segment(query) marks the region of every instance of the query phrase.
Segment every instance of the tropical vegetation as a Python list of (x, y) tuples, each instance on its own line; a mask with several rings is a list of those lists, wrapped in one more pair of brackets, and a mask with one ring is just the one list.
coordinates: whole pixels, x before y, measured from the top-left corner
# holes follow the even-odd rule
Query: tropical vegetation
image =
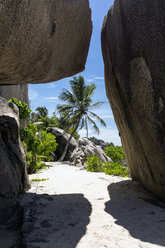
[(107, 146), (105, 149), (105, 151), (106, 155), (110, 157), (112, 160), (112, 161), (107, 163), (103, 163), (100, 158), (99, 158), (95, 155), (91, 156), (93, 157), (88, 157), (86, 161), (87, 166), (87, 170), (93, 172), (104, 172), (105, 174), (124, 177), (128, 177), (131, 175), (127, 166), (125, 166), (125, 157), (123, 149), (121, 146), (117, 146), (115, 147), (111, 146)]
[(18, 107), (19, 111), (19, 116), (20, 120), (23, 120), (29, 118), (31, 113), (32, 112), (30, 108), (29, 108), (27, 103), (23, 103), (16, 98), (15, 98), (8, 99), (10, 100), (8, 101), (13, 103)]
[(51, 153), (53, 156), (53, 152), (56, 150), (57, 144), (55, 136), (45, 131), (38, 132), (37, 127), (37, 125), (33, 124), (29, 124), (28, 126), (21, 130), (20, 135), (21, 133), (21, 141), (23, 142), (25, 149), (26, 153), (26, 157), (28, 169), (28, 173), (31, 174), (37, 171), (42, 168), (45, 168), (45, 163), (42, 161), (47, 161), (47, 162), (51, 160)]
[[(97, 115), (92, 110), (100, 106), (105, 102), (99, 102), (93, 103), (92, 98), (96, 87), (94, 84), (86, 85), (83, 76), (78, 77), (74, 77), (70, 82), (71, 90), (64, 89), (58, 98), (65, 103), (63, 103), (58, 105), (56, 110), (50, 118), (49, 116), (48, 109), (44, 106), (36, 108), (34, 113), (29, 108), (27, 103), (23, 103), (15, 98), (10, 99), (9, 102), (15, 103), (19, 109), (20, 120), (28, 118), (30, 123), (24, 128), (20, 130), (20, 136), (25, 148), (28, 168), (28, 173), (33, 173), (42, 168), (45, 168), (45, 161), (51, 161), (53, 155), (58, 144), (57, 144), (55, 136), (47, 132), (49, 127), (57, 127), (62, 129), (71, 134), (63, 153), (59, 161), (63, 161), (65, 157), (68, 147), (72, 137), (79, 139), (78, 131), (85, 127), (86, 131), (86, 135), (88, 138), (88, 126), (90, 125), (96, 133), (99, 133), (99, 129), (95, 121), (95, 120), (99, 121), (102, 125), (106, 126), (105, 122)], [(108, 145), (105, 149), (105, 154), (111, 158), (113, 162), (103, 163), (96, 155), (87, 158), (86, 162), (88, 171), (99, 172), (105, 172), (106, 174), (122, 176), (129, 176), (129, 169), (125, 165), (125, 156), (122, 147), (118, 146), (114, 147)], [(95, 142), (96, 138), (92, 136), (91, 141)]]
[(94, 92), (96, 88), (95, 84), (86, 85), (83, 77), (79, 75), (78, 79), (77, 77), (73, 77), (73, 80), (70, 81), (71, 92), (67, 89), (63, 90), (59, 97), (60, 100), (66, 102), (57, 106), (58, 113), (60, 113), (60, 115), (64, 116), (65, 123), (64, 128), (66, 132), (72, 127), (72, 131), (64, 150), (64, 151), (59, 161), (63, 161), (65, 157), (69, 144), (76, 131), (81, 129), (85, 127), (88, 138), (88, 125), (90, 124), (95, 132), (99, 134), (99, 129), (95, 121), (93, 120), (96, 120), (100, 122), (103, 126), (106, 126), (105, 122), (97, 115), (92, 111), (95, 108), (100, 106), (105, 102), (98, 102), (93, 104), (92, 99)]

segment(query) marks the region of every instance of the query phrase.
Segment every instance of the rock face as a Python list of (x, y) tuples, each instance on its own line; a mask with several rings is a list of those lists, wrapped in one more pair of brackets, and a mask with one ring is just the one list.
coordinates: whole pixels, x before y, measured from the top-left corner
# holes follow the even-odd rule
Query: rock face
[[(12, 97), (16, 98), (22, 102), (24, 102), (28, 104), (29, 103), (28, 94), (28, 85), (0, 85), (0, 97), (2, 97), (8, 100), (12, 98)], [(29, 124), (27, 123), (29, 122), (27, 118), (26, 120), (20, 120), (20, 127), (22, 128)]]
[(94, 155), (98, 156), (104, 163), (109, 162), (112, 160), (107, 156), (106, 155), (100, 146), (98, 146), (94, 145), (94, 143), (90, 141), (86, 138), (82, 138), (84, 139), (79, 139), (78, 143), (78, 147), (76, 147), (72, 154), (70, 158), (70, 161), (74, 166), (81, 167), (85, 166), (85, 162), (87, 157), (90, 157)]
[(116, 0), (113, 6), (105, 18), (102, 30), (102, 48), (105, 66), (105, 76), (107, 95), (109, 99), (119, 131), (131, 172), (132, 178), (141, 182), (148, 190), (152, 192), (160, 199), (165, 200), (165, 107), (165, 41), (165, 17), (164, 13), (165, 9), (165, 5), (163, 1), (123, 0)]
[[(57, 143), (58, 143), (57, 150), (56, 148), (55, 155), (57, 161), (61, 156), (63, 152), (67, 142), (70, 136), (70, 134), (66, 133), (64, 135), (64, 130), (63, 130), (59, 128), (49, 128), (48, 131), (50, 133), (54, 135), (55, 135)], [(69, 160), (71, 155), (74, 150), (78, 145), (78, 143), (75, 138), (72, 138), (67, 151), (66, 155), (64, 159), (64, 161), (68, 161)]]
[(12, 97), (16, 98), (22, 102), (28, 103), (29, 102), (28, 95), (28, 85), (0, 85), (0, 97), (2, 97), (8, 100), (12, 98)]
[(23, 148), (19, 138), (19, 133), (18, 126), (19, 128), (18, 113), (18, 109), (13, 103), (9, 103), (4, 99), (0, 97), (0, 222), (4, 221), (9, 217), (13, 210), (16, 203), (17, 198), (20, 193), (29, 188), (29, 184), (28, 179), (26, 172), (25, 165), (25, 156)]
[(91, 14), (88, 0), (48, 0), (32, 1), (28, 0), (14, 1), (0, 1), (0, 84), (17, 84), (40, 83), (55, 81), (65, 77), (71, 76), (84, 70), (89, 47), (92, 29)]

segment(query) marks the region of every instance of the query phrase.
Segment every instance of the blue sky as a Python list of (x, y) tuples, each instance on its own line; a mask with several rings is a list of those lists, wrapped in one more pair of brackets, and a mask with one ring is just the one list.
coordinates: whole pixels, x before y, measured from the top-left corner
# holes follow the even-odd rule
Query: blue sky
[[(104, 82), (104, 68), (102, 56), (101, 51), (101, 43), (100, 38), (101, 34), (101, 30), (103, 19), (112, 4), (112, 1), (106, 0), (90, 0), (90, 5), (92, 10), (93, 32), (88, 56), (85, 71), (80, 74), (84, 77), (87, 84), (94, 83), (96, 84), (96, 88), (95, 93), (93, 98), (93, 102), (102, 101), (106, 102), (103, 106), (99, 108), (94, 111), (96, 113), (106, 122), (107, 126), (106, 128), (99, 126), (100, 130), (100, 134), (99, 136), (94, 133), (90, 129), (89, 136), (94, 136), (109, 142), (112, 142), (116, 145), (120, 145), (121, 143), (118, 132), (108, 100), (106, 96)], [(59, 102), (58, 98), (59, 94), (63, 88), (69, 88), (69, 80), (72, 78), (66, 78), (61, 80), (54, 82), (46, 84), (33, 85), (29, 85), (29, 90), (30, 104), (33, 111), (39, 106), (46, 106), (49, 111), (49, 116), (56, 110), (56, 106)], [(85, 129), (78, 132), (82, 137), (86, 135)]]

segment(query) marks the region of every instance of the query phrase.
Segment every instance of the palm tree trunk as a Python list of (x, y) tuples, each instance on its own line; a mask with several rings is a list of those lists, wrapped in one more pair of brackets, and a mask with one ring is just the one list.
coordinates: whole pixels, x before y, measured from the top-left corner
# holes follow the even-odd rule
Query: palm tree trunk
[(63, 153), (58, 161), (58, 162), (62, 162), (64, 159), (66, 155), (68, 148), (69, 145), (71, 140), (78, 128), (80, 121), (80, 119), (79, 119), (77, 124), (75, 128), (71, 134), (69, 139), (68, 140), (64, 150)]

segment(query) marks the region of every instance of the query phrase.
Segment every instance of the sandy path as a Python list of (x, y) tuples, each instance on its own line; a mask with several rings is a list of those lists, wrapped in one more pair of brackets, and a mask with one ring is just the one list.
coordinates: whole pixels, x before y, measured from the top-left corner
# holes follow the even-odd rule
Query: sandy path
[(54, 166), (37, 174), (31, 175), (31, 178), (47, 178), (49, 180), (33, 184), (32, 190), (27, 194), (35, 199), (35, 204), (34, 225), (31, 232), (25, 235), (27, 248), (120, 248), (148, 248), (165, 247), (165, 204), (161, 203), (157, 201), (137, 183), (130, 180), (106, 175), (102, 173), (92, 173), (60, 163), (54, 163)]

